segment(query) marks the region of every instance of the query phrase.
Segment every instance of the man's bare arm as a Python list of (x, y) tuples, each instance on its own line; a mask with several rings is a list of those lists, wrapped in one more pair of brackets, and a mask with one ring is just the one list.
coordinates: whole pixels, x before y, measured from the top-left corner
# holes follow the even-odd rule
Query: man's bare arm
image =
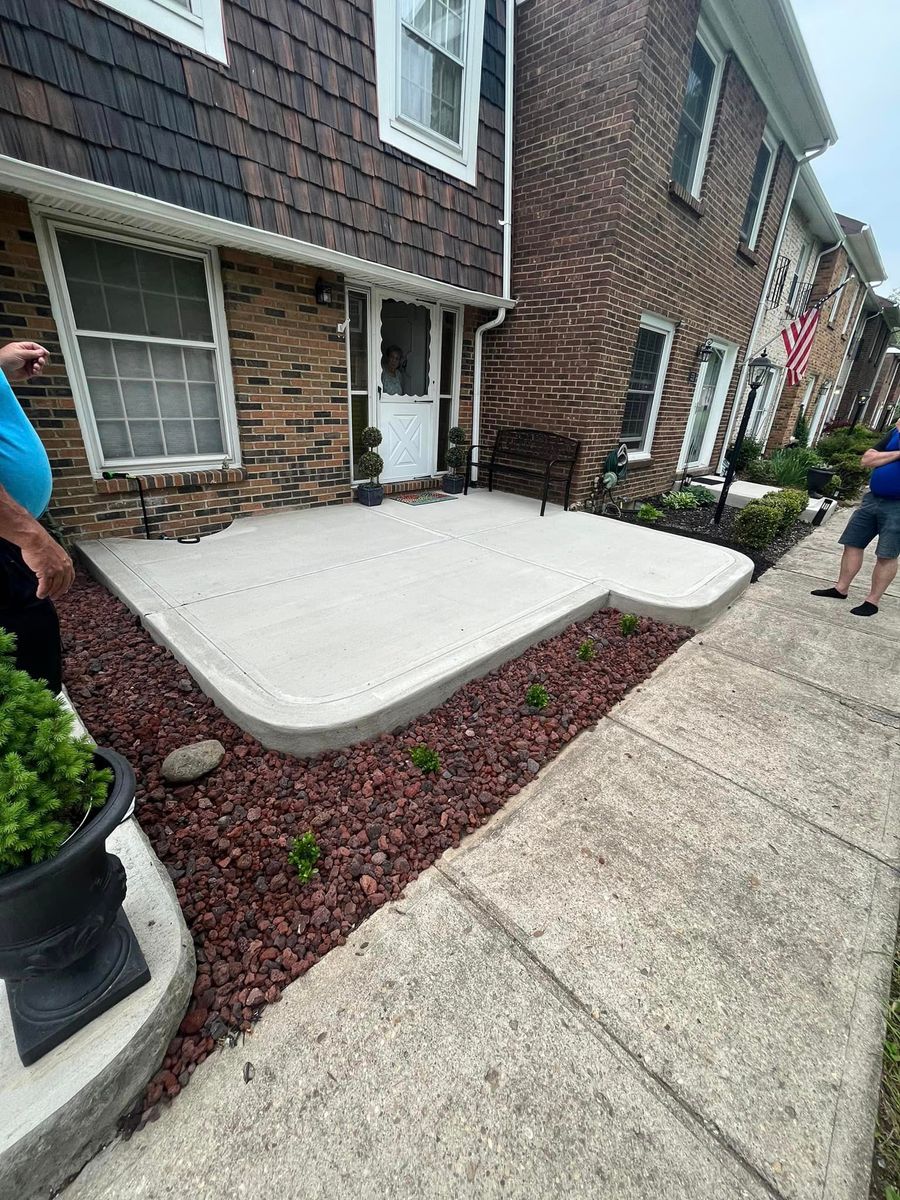
[(900, 450), (896, 451), (879, 451), (875, 449), (869, 449), (862, 456), (860, 462), (864, 468), (871, 469), (886, 465), (893, 462), (900, 461)]
[(66, 592), (74, 580), (74, 570), (70, 557), (41, 525), (0, 486), (0, 537), (20, 548), (23, 560), (38, 578), (37, 598), (57, 598)]

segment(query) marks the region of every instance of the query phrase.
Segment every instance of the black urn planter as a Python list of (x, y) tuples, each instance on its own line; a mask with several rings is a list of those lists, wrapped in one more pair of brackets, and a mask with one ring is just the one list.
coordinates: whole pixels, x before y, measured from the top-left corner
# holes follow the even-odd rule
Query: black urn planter
[(380, 484), (359, 484), (357, 487), (357, 501), (365, 506), (376, 506), (381, 504), (384, 496), (384, 487)]
[(19, 1055), (24, 1065), (30, 1065), (149, 980), (151, 975), (121, 905), (126, 893), (126, 875), (120, 859), (106, 851), (105, 840), (128, 815), (135, 791), (135, 776), (128, 762), (114, 751), (95, 749), (96, 765), (111, 768), (114, 776), (108, 799), (64, 845), (54, 858), (0, 875), (0, 978), (4, 978)]
[(832, 469), (827, 467), (810, 467), (807, 472), (807, 489), (810, 494), (820, 496), (824, 493), (831, 493), (831, 483), (834, 473)]
[(463, 493), (465, 480), (463, 475), (460, 475), (448, 473), (443, 476), (442, 481), (442, 490), (446, 493), (455, 495)]

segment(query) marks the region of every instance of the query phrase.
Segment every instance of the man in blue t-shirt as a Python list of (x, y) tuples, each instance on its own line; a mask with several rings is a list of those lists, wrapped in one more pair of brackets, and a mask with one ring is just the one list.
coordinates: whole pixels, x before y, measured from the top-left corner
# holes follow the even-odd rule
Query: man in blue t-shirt
[(17, 665), (58, 692), (62, 687), (59, 624), (52, 600), (66, 592), (74, 580), (74, 570), (69, 557), (39, 522), (50, 498), (52, 483), (47, 453), (10, 387), (9, 380), (30, 380), (41, 374), (48, 359), (48, 351), (35, 342), (19, 342), (0, 347), (0, 627), (17, 636)]
[(834, 587), (813, 590), (812, 595), (846, 600), (850, 585), (862, 566), (864, 549), (877, 535), (876, 564), (873, 571), (870, 591), (862, 603), (851, 609), (852, 615), (871, 616), (877, 613), (880, 599), (897, 573), (900, 553), (900, 422), (873, 448), (862, 454), (861, 466), (872, 469), (868, 490), (839, 540), (844, 547), (839, 577)]

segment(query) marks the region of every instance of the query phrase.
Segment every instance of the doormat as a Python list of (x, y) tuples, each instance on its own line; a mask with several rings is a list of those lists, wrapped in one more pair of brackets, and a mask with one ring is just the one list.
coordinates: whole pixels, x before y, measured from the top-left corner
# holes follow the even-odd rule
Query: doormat
[(424, 491), (402, 493), (390, 496), (389, 498), (398, 502), (414, 506), (457, 499), (457, 496), (435, 491), (422, 490)]

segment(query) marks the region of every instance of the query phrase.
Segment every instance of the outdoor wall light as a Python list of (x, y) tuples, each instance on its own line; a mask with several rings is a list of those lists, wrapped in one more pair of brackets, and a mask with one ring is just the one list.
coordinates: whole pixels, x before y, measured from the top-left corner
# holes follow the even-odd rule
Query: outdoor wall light
[(315, 288), (315, 296), (317, 304), (322, 305), (331, 305), (332, 301), (332, 286), (320, 278), (316, 281)]
[(714, 352), (714, 348), (709, 337), (698, 348), (697, 355), (698, 360), (702, 363), (708, 362)]
[(748, 374), (749, 384), (751, 388), (758, 388), (763, 382), (768, 371), (772, 370), (772, 363), (765, 351), (751, 359), (748, 365)]

